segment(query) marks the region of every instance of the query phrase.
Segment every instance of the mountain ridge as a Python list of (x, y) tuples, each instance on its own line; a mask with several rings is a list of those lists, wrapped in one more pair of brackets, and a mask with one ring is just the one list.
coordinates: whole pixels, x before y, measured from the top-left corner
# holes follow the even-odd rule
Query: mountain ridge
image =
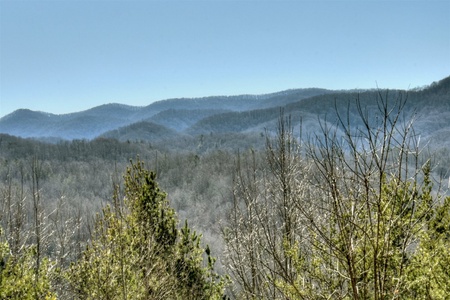
[[(164, 111), (172, 109), (185, 110), (224, 110), (237, 111), (250, 110), (261, 106), (269, 106), (281, 99), (288, 102), (323, 93), (330, 93), (331, 91), (323, 89), (292, 89), (273, 93), (260, 95), (213, 96), (198, 98), (176, 98), (157, 101), (145, 106), (134, 106), (116, 103), (103, 104), (86, 110), (65, 114), (54, 114), (26, 109), (20, 109), (0, 118), (0, 132), (26, 138), (46, 138), (50, 137), (70, 140), (79, 138), (92, 139), (108, 131), (148, 119)], [(88, 117), (98, 118), (98, 125), (95, 129), (88, 132), (79, 129), (84, 127), (84, 121)], [(111, 117), (115, 118), (113, 123), (104, 120)], [(73, 124), (71, 128), (66, 127), (69, 121)], [(292, 97), (286, 100), (286, 96)]]
[[(116, 103), (103, 104), (80, 112), (58, 115), (24, 109), (18, 110), (0, 119), (0, 132), (20, 137), (47, 140), (95, 139), (99, 137), (113, 138), (121, 141), (128, 140), (137, 140), (162, 143), (171, 140), (192, 138), (209, 135), (217, 143), (223, 143), (224, 136), (258, 136), (269, 128), (274, 128), (281, 111), (292, 116), (293, 125), (297, 135), (302, 125), (304, 131), (312, 133), (320, 130), (321, 122), (326, 122), (332, 126), (337, 122), (331, 117), (337, 110), (342, 116), (347, 113), (351, 120), (358, 112), (355, 104), (358, 100), (366, 111), (376, 107), (374, 100), (378, 97), (384, 97), (390, 101), (406, 97), (405, 114), (422, 116), (417, 120), (418, 131), (429, 140), (444, 146), (450, 143), (442, 140), (442, 136), (450, 132), (450, 76), (423, 88), (409, 91), (376, 89), (368, 90), (342, 90), (334, 91), (322, 89), (294, 89), (260, 95), (215, 96), (198, 98), (177, 98), (158, 101), (145, 106), (134, 106)], [(429, 119), (431, 114), (440, 117)]]

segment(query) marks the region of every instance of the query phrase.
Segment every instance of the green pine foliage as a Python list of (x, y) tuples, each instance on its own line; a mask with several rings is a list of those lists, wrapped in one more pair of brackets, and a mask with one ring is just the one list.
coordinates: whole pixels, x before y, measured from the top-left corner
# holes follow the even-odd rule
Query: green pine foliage
[(418, 234), (419, 240), (416, 250), (407, 269), (406, 288), (407, 294), (409, 299), (447, 299), (450, 294), (450, 197), (447, 197), (434, 208), (427, 218), (423, 228)]
[(1, 227), (0, 230), (0, 299), (22, 300), (41, 299), (49, 300), (57, 298), (51, 289), (50, 280), (52, 271), (52, 264), (46, 259), (42, 261), (38, 270), (36, 267), (36, 249), (32, 246), (25, 249), (19, 254), (15, 255), (11, 254), (8, 243), (3, 241), (3, 235)]
[(210, 255), (209, 248), (202, 249), (200, 245), (201, 237), (189, 228), (187, 222), (181, 230), (176, 229), (178, 221), (174, 211), (169, 204), (165, 193), (160, 190), (155, 180), (155, 174), (145, 169), (143, 163), (139, 160), (128, 168), (125, 178), (125, 195), (122, 202), (117, 188), (114, 199), (114, 205), (105, 207), (101, 216), (98, 217), (95, 234), (90, 246), (84, 251), (82, 259), (72, 265), (67, 274), (73, 292), (78, 299), (218, 299), (222, 297), (227, 279), (216, 274), (213, 269), (214, 260)]

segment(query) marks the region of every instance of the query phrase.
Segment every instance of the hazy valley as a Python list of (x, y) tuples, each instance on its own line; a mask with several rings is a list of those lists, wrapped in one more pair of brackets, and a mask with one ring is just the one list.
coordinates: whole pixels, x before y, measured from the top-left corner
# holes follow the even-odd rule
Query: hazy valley
[[(236, 199), (246, 199), (257, 193), (257, 200), (268, 198), (280, 199), (278, 181), (282, 177), (277, 170), (282, 168), (283, 146), (295, 148), (289, 159), (289, 172), (296, 170), (292, 193), (308, 174), (320, 174), (320, 163), (315, 169), (307, 164), (309, 160), (319, 162), (326, 157), (325, 152), (314, 158), (313, 144), (320, 151), (329, 147), (326, 143), (330, 138), (343, 153), (341, 159), (352, 153), (352, 145), (344, 143), (353, 135), (366, 130), (374, 134), (375, 139), (382, 137), (383, 111), (382, 102), (395, 113), (398, 103), (404, 103), (395, 125), (396, 130), (387, 135), (393, 140), (392, 153), (400, 153), (406, 143), (416, 144), (421, 153), (409, 153), (402, 167), (422, 169), (430, 157), (431, 175), (436, 193), (447, 193), (446, 185), (450, 174), (450, 76), (422, 89), (409, 91), (393, 90), (335, 91), (320, 89), (298, 89), (263, 95), (220, 96), (195, 99), (173, 99), (156, 102), (144, 107), (136, 107), (119, 104), (107, 104), (80, 112), (58, 115), (21, 109), (0, 119), (0, 180), (2, 226), (12, 249), (35, 243), (37, 239), (34, 221), (39, 219), (42, 225), (41, 235), (46, 237), (41, 252), (63, 268), (80, 259), (84, 248), (92, 242), (97, 215), (108, 205), (114, 205), (114, 187), (119, 186), (119, 199), (126, 194), (123, 176), (131, 161), (142, 160), (147, 168), (156, 172), (156, 179), (177, 214), (177, 228), (181, 228), (187, 219), (192, 228), (203, 234), (202, 247), (209, 243), (213, 256), (219, 257), (216, 266), (219, 274), (229, 274), (231, 246), (237, 246), (225, 235), (229, 228), (249, 228), (244, 224), (236, 224), (232, 216), (236, 211)], [(353, 151), (366, 153), (365, 148), (370, 140), (368, 135), (355, 142)], [(239, 298), (245, 287), (242, 283), (228, 289), (227, 296)], [(55, 279), (57, 292), (62, 298), (71, 296), (59, 279)], [(408, 128), (411, 119), (415, 130), (408, 131), (408, 140), (402, 144), (398, 140)], [(287, 125), (286, 134), (280, 142), (280, 123)], [(284, 259), (291, 260), (279, 244), (273, 251), (281, 251)], [(267, 218), (271, 222), (268, 210), (254, 217)], [(291, 197), (299, 200), (306, 190)], [(425, 175), (416, 172), (417, 180), (421, 181)], [(377, 152), (383, 153), (382, 147), (375, 143)], [(418, 165), (412, 165), (413, 157)]]

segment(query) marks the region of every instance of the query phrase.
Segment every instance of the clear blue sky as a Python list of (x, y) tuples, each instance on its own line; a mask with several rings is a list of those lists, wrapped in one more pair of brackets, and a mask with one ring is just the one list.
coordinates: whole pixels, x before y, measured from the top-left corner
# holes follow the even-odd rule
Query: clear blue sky
[(196, 97), (213, 95), (258, 94), (294, 88), (318, 87), (332, 89), (374, 88), (397, 88), (406, 89), (426, 85), (450, 75), (450, 1), (243, 1), (46, 1), (0, 1), (0, 117), (22, 107), (56, 114), (72, 112), (111, 102), (142, 106), (147, 105), (156, 100), (178, 97)]

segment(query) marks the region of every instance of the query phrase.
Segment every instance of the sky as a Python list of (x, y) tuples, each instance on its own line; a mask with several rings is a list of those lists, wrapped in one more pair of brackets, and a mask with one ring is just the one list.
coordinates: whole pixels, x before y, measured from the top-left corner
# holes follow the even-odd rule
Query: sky
[(358, 89), (370, 88), (409, 89), (430, 84), (450, 75), (450, 1), (425, 0), (421, 1), (392, 0), (314, 1), (218, 1), (130, 1), (122, 0), (72, 1), (68, 0), (36, 1), (0, 0), (0, 117), (22, 108), (59, 114), (79, 111), (107, 103), (119, 103), (137, 106), (144, 106), (158, 100), (181, 97), (201, 97), (215, 95), (261, 94), (297, 88)]

